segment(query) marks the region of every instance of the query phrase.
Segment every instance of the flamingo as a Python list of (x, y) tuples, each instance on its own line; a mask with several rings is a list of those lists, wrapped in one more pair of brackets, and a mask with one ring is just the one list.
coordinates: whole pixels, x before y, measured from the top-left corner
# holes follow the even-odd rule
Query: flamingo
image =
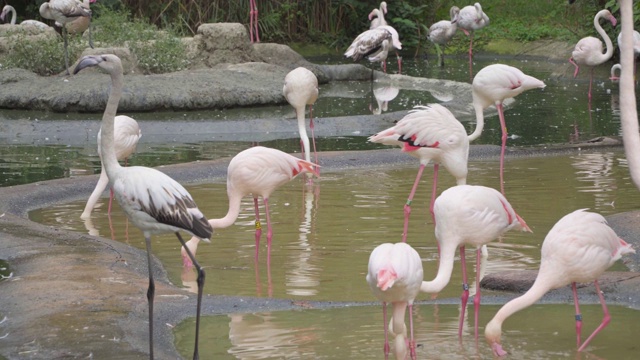
[[(149, 276), (149, 284), (147, 295), (149, 310), (149, 340), (150, 358), (153, 359), (153, 306), (155, 290), (151, 257), (151, 234), (173, 232), (184, 248), (186, 245), (179, 232), (183, 230), (206, 241), (212, 236), (213, 228), (199, 209), (191, 196), (183, 186), (165, 174), (155, 169), (140, 166), (122, 167), (118, 162), (114, 145), (114, 125), (118, 104), (122, 94), (124, 78), (121, 60), (115, 54), (89, 55), (82, 58), (74, 70), (74, 75), (88, 67), (98, 66), (110, 74), (112, 83), (109, 96), (102, 120), (101, 159), (109, 180), (109, 185), (113, 189), (116, 199), (130, 221), (143, 232), (146, 244)], [(200, 312), (205, 273), (188, 249), (186, 250), (198, 272), (198, 287), (194, 354), (193, 359), (199, 359), (198, 348)]]
[[(533, 304), (549, 291), (571, 284), (576, 312), (576, 331), (578, 352), (583, 351), (594, 337), (610, 323), (610, 315), (603, 296), (600, 290), (597, 278), (625, 254), (636, 252), (631, 246), (617, 236), (613, 229), (608, 226), (604, 216), (581, 209), (566, 215), (557, 222), (545, 237), (541, 250), (541, 260), (539, 272), (533, 285), (525, 294), (506, 303), (496, 314), (485, 328), (485, 336), (493, 351), (496, 356), (503, 356), (507, 354), (501, 346), (501, 331), (502, 323), (511, 315)], [(604, 316), (602, 322), (585, 341), (581, 343), (582, 318), (580, 312), (576, 284), (593, 281), (602, 306)]]
[[(46, 19), (51, 19), (63, 25), (65, 25), (73, 21), (79, 17), (91, 17), (91, 10), (83, 7), (83, 3), (78, 0), (50, 0), (45, 2), (39, 7), (39, 12), (42, 17)], [(69, 75), (68, 52), (68, 35), (66, 26), (63, 26), (63, 30), (65, 57), (65, 66), (66, 74)], [(89, 46), (93, 47), (90, 36)]]
[[(15, 8), (9, 5), (5, 5), (2, 10), (0, 14), (0, 19), (4, 22), (8, 14), (10, 13), (12, 14), (10, 22), (11, 26), (16, 24), (17, 16)], [(35, 20), (25, 20), (20, 23), (20, 25), (25, 26), (33, 26), (41, 30), (45, 30), (49, 28), (48, 24)]]
[[(73, 34), (83, 34), (89, 28), (89, 40), (92, 44), (91, 36), (90, 23), (90, 18), (86, 17), (80, 17), (66, 24), (61, 23), (56, 21), (55, 26), (62, 28), (63, 26), (67, 28), (68, 33)], [(81, 6), (85, 9), (90, 10), (90, 4), (94, 3), (98, 0), (83, 0)]]
[(411, 204), (425, 167), (431, 160), (435, 161), (432, 193), (429, 210), (433, 219), (434, 209), (434, 204), (437, 188), (437, 179), (439, 164), (443, 165), (456, 179), (458, 185), (466, 185), (469, 142), (476, 139), (480, 135), (481, 129), (468, 136), (464, 127), (447, 108), (438, 104), (432, 104), (428, 106), (417, 106), (394, 126), (368, 138), (370, 142), (401, 146), (403, 151), (419, 159), (420, 167), (407, 201), (404, 207), (404, 224), (402, 238), (406, 243), (409, 217), (411, 212)]
[[(387, 12), (387, 3), (383, 1), (380, 4), (380, 9), (373, 9), (369, 14), (368, 18), (371, 22), (370, 29), (374, 29), (380, 26), (387, 26), (388, 24), (384, 16)], [(392, 45), (387, 51), (393, 49), (395, 50), (398, 66), (398, 73), (401, 73), (402, 59), (399, 54), (396, 47), (395, 49)], [(386, 74), (386, 58), (388, 54), (384, 54), (384, 58), (381, 58), (383, 70)]]
[[(124, 160), (126, 165), (127, 159), (131, 154), (135, 152), (138, 142), (141, 137), (141, 131), (136, 121), (130, 117), (121, 115), (114, 118), (114, 146), (117, 160)], [(82, 219), (90, 218), (93, 209), (97, 201), (108, 184), (108, 178), (103, 165), (100, 176), (95, 188), (87, 202), (83, 212), (80, 217)], [(97, 137), (98, 149), (98, 153), (101, 157), (101, 131), (99, 131)], [(113, 196), (113, 190), (110, 190), (110, 194), (108, 210), (108, 215), (110, 215)]]
[(469, 61), (470, 73), (472, 76), (472, 67), (473, 49), (472, 51), (473, 38), (476, 30), (481, 29), (490, 24), (490, 19), (483, 11), (480, 3), (476, 2), (473, 6), (466, 6), (461, 9), (458, 18), (458, 27), (470, 38), (469, 55)]
[(621, 73), (621, 66), (619, 63), (612, 65), (610, 72), (610, 78), (609, 78), (613, 83), (618, 82), (620, 78), (616, 75), (616, 71), (620, 71)]
[[(403, 242), (399, 243), (384, 243), (376, 247), (370, 255), (366, 280), (372, 292), (383, 304), (383, 323), (385, 336), (384, 351), (386, 359), (390, 351), (388, 339), (388, 331), (391, 327), (392, 333), (396, 335), (395, 342), (395, 349), (396, 359), (405, 359), (407, 354), (406, 343), (406, 327), (404, 322), (406, 308), (409, 307), (410, 332), (409, 351), (412, 359), (416, 359), (416, 353), (413, 323), (413, 302), (419, 292), (423, 279), (423, 272), (422, 261), (418, 252), (409, 245)], [(387, 328), (386, 311), (387, 303), (391, 303), (393, 307), (392, 323)]]
[[(226, 228), (234, 223), (240, 212), (241, 199), (251, 193), (254, 199), (256, 222), (256, 229), (255, 238), (256, 244), (255, 257), (257, 261), (258, 255), (260, 238), (262, 233), (258, 205), (258, 197), (262, 196), (265, 208), (265, 216), (267, 220), (267, 243), (268, 249), (267, 262), (270, 263), (270, 259), (272, 236), (272, 229), (269, 210), (269, 197), (273, 191), (295, 178), (298, 174), (306, 172), (318, 175), (318, 165), (312, 163), (275, 149), (259, 146), (255, 146), (242, 151), (232, 158), (229, 164), (227, 174), (227, 193), (229, 201), (229, 209), (224, 218), (209, 220), (209, 224), (214, 228)], [(192, 266), (190, 253), (195, 256), (199, 241), (199, 237), (195, 236), (186, 243), (186, 248), (181, 249), (184, 267)], [(186, 251), (187, 247), (190, 251)]]
[[(256, 0), (250, 0), (250, 39), (251, 43), (258, 42), (260, 42), (258, 28), (258, 10)], [(254, 28), (255, 30), (255, 37), (254, 34)]]
[(388, 84), (379, 84), (374, 84), (373, 94), (375, 99), (377, 103), (377, 108), (374, 109), (370, 103), (370, 109), (374, 115), (380, 115), (383, 111), (387, 111), (389, 102), (395, 99), (399, 93), (399, 88), (392, 86)]
[(385, 61), (389, 51), (392, 47), (399, 50), (402, 46), (397, 31), (392, 27), (388, 25), (382, 25), (372, 29), (368, 30), (357, 36), (344, 54), (347, 58), (351, 57), (355, 62), (360, 61), (363, 57), (367, 57), (370, 62), (374, 62)]
[(602, 64), (609, 60), (613, 54), (613, 45), (611, 40), (598, 21), (603, 17), (611, 22), (612, 26), (616, 26), (617, 20), (609, 11), (605, 9), (598, 12), (594, 18), (594, 25), (596, 30), (605, 41), (606, 51), (604, 54), (602, 51), (602, 41), (594, 37), (587, 37), (583, 38), (576, 44), (569, 62), (575, 66), (574, 78), (577, 77), (580, 66), (586, 66), (591, 68), (590, 75), (589, 91), (588, 94), (589, 104), (591, 103), (592, 93), (592, 84), (594, 67)]
[(503, 101), (508, 98), (512, 98), (520, 94), (525, 91), (536, 88), (543, 88), (546, 86), (544, 82), (533, 77), (525, 74), (517, 68), (502, 64), (492, 64), (480, 70), (473, 79), (472, 86), (472, 92), (473, 104), (476, 114), (477, 128), (482, 129), (484, 122), (484, 117), (483, 110), (491, 105), (495, 105), (498, 111), (502, 133), (502, 139), (500, 161), (500, 188), (503, 195), (504, 193), (504, 182), (503, 180), (504, 158), (507, 136), (507, 130), (504, 117)]
[[(635, 79), (636, 66), (635, 61), (637, 57), (640, 53), (640, 32), (633, 30), (633, 43), (634, 65), (634, 77)], [(621, 70), (620, 64), (614, 64), (611, 69), (611, 75), (610, 80), (616, 82), (620, 79), (614, 74), (615, 70)], [(622, 32), (618, 35), (617, 40), (618, 46), (621, 50), (624, 45), (622, 41)]]
[(312, 136), (314, 155), (314, 159), (316, 163), (318, 162), (315, 142), (314, 127), (312, 112), (312, 107), (318, 97), (318, 80), (314, 73), (303, 67), (298, 67), (287, 74), (284, 81), (283, 92), (284, 97), (295, 110), (298, 123), (298, 127), (304, 154), (306, 161), (310, 162), (310, 152), (309, 139), (307, 135), (305, 121), (305, 107), (309, 104), (310, 127)]
[(476, 294), (474, 298), (475, 324), (475, 337), (478, 338), (478, 319), (481, 294), (479, 285), (480, 281), (482, 246), (500, 237), (511, 229), (532, 232), (525, 222), (515, 211), (504, 195), (492, 188), (482, 186), (458, 185), (445, 190), (435, 201), (434, 207), (435, 217), (435, 233), (440, 249), (440, 261), (437, 275), (433, 281), (424, 281), (421, 286), (421, 291), (428, 293), (439, 293), (449, 282), (453, 268), (455, 252), (459, 246), (463, 278), (463, 293), (461, 297), (461, 310), (458, 335), (462, 337), (462, 328), (466, 306), (469, 295), (469, 287), (467, 281), (465, 253), (465, 246), (470, 245), (477, 248)]
[(440, 67), (444, 67), (444, 54), (439, 45), (447, 46), (446, 45), (454, 36), (457, 30), (460, 11), (459, 7), (453, 6), (450, 10), (450, 16), (451, 20), (442, 20), (435, 23), (429, 27), (428, 38), (435, 46), (437, 51)]

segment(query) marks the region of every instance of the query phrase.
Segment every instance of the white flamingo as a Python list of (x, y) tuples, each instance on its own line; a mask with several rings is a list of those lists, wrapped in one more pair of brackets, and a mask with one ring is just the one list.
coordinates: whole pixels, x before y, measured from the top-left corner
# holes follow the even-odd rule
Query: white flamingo
[[(371, 23), (370, 25), (370, 29), (376, 28), (380, 26), (389, 26), (385, 18), (385, 14), (387, 14), (387, 3), (383, 1), (380, 4), (380, 9), (373, 9), (370, 13), (368, 17)], [(379, 56), (382, 60), (383, 71), (386, 73), (386, 59), (389, 50), (395, 50), (398, 66), (398, 73), (401, 73), (402, 62), (402, 58), (397, 51), (398, 49), (393, 46), (393, 44), (386, 44), (390, 47), (387, 50), (387, 54), (384, 54), (385, 57)]]
[[(15, 8), (9, 5), (5, 5), (2, 10), (0, 14), (0, 20), (6, 21), (7, 16), (10, 12), (12, 14), (10, 22), (11, 25), (16, 25), (17, 17), (16, 13)], [(25, 20), (20, 23), (20, 25), (25, 26), (33, 26), (41, 30), (45, 30), (51, 27), (46, 24), (36, 20)]]
[(576, 44), (569, 62), (575, 66), (574, 79), (578, 74), (580, 66), (590, 67), (590, 77), (588, 97), (590, 105), (592, 96), (592, 84), (594, 67), (602, 64), (609, 60), (613, 54), (613, 45), (611, 40), (598, 21), (602, 18), (609, 20), (614, 27), (617, 22), (616, 18), (606, 9), (598, 12), (594, 18), (594, 26), (596, 30), (604, 40), (606, 45), (606, 52), (603, 53), (603, 44), (601, 40), (592, 36), (583, 38)]
[(472, 84), (472, 91), (473, 105), (475, 110), (477, 123), (476, 132), (478, 128), (482, 129), (484, 125), (484, 109), (495, 104), (499, 116), (502, 134), (502, 140), (500, 160), (500, 189), (504, 195), (504, 181), (503, 177), (504, 167), (504, 155), (506, 147), (507, 131), (504, 115), (503, 102), (505, 99), (512, 98), (527, 90), (546, 87), (545, 83), (531, 76), (525, 74), (517, 68), (502, 64), (492, 64), (480, 70), (474, 78)]
[[(136, 151), (137, 144), (142, 135), (138, 124), (133, 118), (126, 116), (120, 115), (115, 117), (114, 122), (114, 145), (116, 157), (119, 161), (124, 159), (126, 167), (127, 158)], [(108, 178), (104, 166), (102, 166), (100, 176), (95, 188), (89, 198), (83, 212), (80, 217), (83, 219), (89, 218), (98, 200), (108, 184)], [(98, 153), (101, 157), (101, 131), (97, 133)], [(110, 190), (110, 195), (108, 209), (108, 215), (110, 215), (113, 196), (113, 190)]]
[(456, 5), (450, 8), (450, 20), (442, 20), (435, 23), (429, 27), (428, 35), (428, 39), (435, 45), (437, 52), (440, 67), (444, 66), (444, 55), (440, 45), (446, 46), (446, 45), (454, 36), (457, 30), (460, 10)]
[[(89, 40), (90, 44), (92, 44), (90, 24), (90, 18), (82, 16), (77, 18), (69, 23), (63, 24), (56, 21), (54, 25), (61, 28), (66, 27), (68, 33), (73, 34), (83, 34), (89, 28)], [(86, 9), (86, 10), (90, 10), (90, 4), (94, 3), (98, 0), (82, 0), (82, 7)], [(94, 45), (89, 45), (92, 47)]]
[(461, 299), (461, 310), (458, 335), (462, 336), (463, 321), (469, 294), (467, 278), (465, 254), (465, 246), (470, 245), (476, 247), (476, 293), (474, 297), (475, 325), (475, 337), (478, 338), (478, 318), (481, 295), (479, 286), (481, 271), (482, 246), (500, 237), (510, 230), (531, 231), (525, 222), (515, 211), (504, 195), (492, 188), (482, 186), (458, 185), (445, 190), (436, 200), (434, 205), (435, 221), (435, 233), (440, 249), (440, 260), (437, 276), (431, 281), (423, 281), (421, 291), (428, 293), (438, 293), (449, 283), (454, 264), (455, 251), (460, 247), (460, 256), (463, 278), (463, 293)]
[[(68, 45), (68, 33), (65, 25), (73, 21), (79, 17), (91, 17), (91, 10), (84, 8), (83, 3), (78, 0), (50, 0), (45, 2), (39, 7), (39, 12), (42, 17), (46, 19), (51, 19), (63, 25), (64, 48), (65, 54), (65, 69), (68, 76), (69, 74)], [(91, 38), (89, 44), (93, 49)]]
[[(271, 244), (273, 232), (270, 219), (269, 204), (269, 197), (275, 190), (293, 179), (299, 174), (305, 172), (318, 175), (318, 166), (305, 160), (300, 159), (276, 149), (259, 146), (254, 146), (239, 153), (230, 161), (227, 172), (227, 191), (229, 206), (227, 214), (222, 218), (208, 220), (212, 227), (216, 229), (229, 227), (234, 223), (240, 213), (241, 201), (244, 196), (251, 194), (254, 199), (256, 226), (255, 240), (256, 242), (255, 257), (257, 261), (259, 249), (259, 243), (262, 231), (258, 205), (258, 197), (262, 197), (265, 208), (265, 215), (267, 222), (267, 243), (268, 249), (267, 262), (270, 263)], [(199, 241), (198, 237), (194, 237), (188, 241), (186, 246), (195, 257), (196, 252)], [(183, 265), (190, 268), (192, 259), (183, 247), (182, 251)]]
[(470, 76), (472, 76), (473, 40), (475, 31), (483, 28), (489, 25), (490, 21), (489, 17), (483, 11), (480, 3), (476, 2), (472, 7), (471, 5), (463, 7), (460, 11), (458, 19), (458, 27), (470, 38), (469, 55), (469, 60)]
[[(502, 323), (511, 315), (533, 304), (549, 291), (571, 284), (576, 312), (576, 334), (578, 351), (583, 351), (590, 342), (610, 321), (610, 317), (603, 294), (600, 290), (597, 278), (624, 254), (636, 252), (631, 246), (617, 236), (613, 229), (608, 226), (603, 216), (580, 209), (565, 216), (556, 223), (546, 236), (542, 245), (540, 269), (533, 285), (525, 294), (506, 303), (496, 314), (485, 328), (485, 336), (493, 351), (496, 356), (503, 356), (507, 354), (501, 346), (501, 335)], [(579, 307), (576, 283), (584, 283), (593, 281), (600, 300), (604, 315), (602, 322), (585, 341), (581, 344), (581, 334), (582, 322)]]
[[(207, 241), (211, 236), (213, 229), (190, 195), (182, 185), (158, 170), (141, 166), (123, 167), (118, 163), (114, 146), (114, 120), (122, 93), (124, 79), (121, 61), (116, 55), (108, 54), (82, 57), (74, 71), (75, 75), (84, 68), (98, 66), (110, 74), (112, 83), (109, 96), (102, 120), (101, 129), (101, 158), (112, 189), (118, 202), (130, 221), (143, 232), (146, 244), (149, 276), (149, 285), (147, 293), (149, 308), (149, 336), (150, 356), (153, 360), (153, 305), (155, 290), (151, 257), (151, 234), (170, 232), (175, 233), (182, 246), (187, 246), (178, 231), (186, 231)], [(198, 272), (198, 286), (194, 359), (198, 359), (199, 324), (202, 295), (205, 272), (196, 261), (194, 255), (188, 253)]]
[[(388, 336), (389, 327), (396, 336), (394, 348), (397, 360), (403, 360), (407, 357), (406, 341), (405, 310), (409, 308), (410, 329), (409, 352), (412, 359), (416, 359), (416, 353), (413, 322), (413, 312), (412, 307), (414, 300), (418, 294), (423, 280), (423, 270), (422, 261), (417, 251), (404, 242), (395, 244), (385, 243), (377, 246), (370, 255), (366, 280), (372, 292), (383, 304), (383, 323), (385, 338), (384, 351), (386, 359), (390, 351)], [(393, 307), (392, 323), (387, 328), (387, 303), (391, 303)]]
[(307, 105), (309, 106), (310, 128), (312, 134), (312, 138), (314, 155), (314, 162), (318, 162), (314, 131), (314, 125), (312, 112), (312, 108), (318, 97), (319, 91), (317, 78), (313, 72), (303, 67), (298, 67), (287, 74), (284, 80), (283, 93), (284, 97), (295, 110), (298, 123), (298, 128), (305, 159), (310, 162), (310, 150), (309, 139), (306, 131), (305, 116), (305, 109)]
[(382, 25), (372, 29), (368, 30), (357, 36), (344, 54), (345, 57), (351, 57), (356, 63), (365, 57), (371, 62), (376, 62), (385, 61), (391, 46), (398, 50), (402, 48), (398, 33), (393, 27), (386, 25)]

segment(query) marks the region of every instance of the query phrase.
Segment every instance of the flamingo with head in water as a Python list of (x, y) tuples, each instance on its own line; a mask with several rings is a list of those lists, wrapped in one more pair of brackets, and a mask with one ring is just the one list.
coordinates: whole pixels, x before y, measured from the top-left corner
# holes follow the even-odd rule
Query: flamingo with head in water
[(303, 67), (298, 67), (287, 74), (284, 79), (283, 94), (285, 98), (295, 110), (298, 123), (298, 127), (303, 153), (306, 160), (310, 162), (310, 150), (309, 139), (306, 131), (305, 116), (305, 109), (307, 105), (309, 106), (310, 128), (312, 134), (312, 138), (314, 155), (314, 162), (318, 162), (315, 140), (313, 116), (312, 109), (319, 95), (318, 80), (314, 73)]

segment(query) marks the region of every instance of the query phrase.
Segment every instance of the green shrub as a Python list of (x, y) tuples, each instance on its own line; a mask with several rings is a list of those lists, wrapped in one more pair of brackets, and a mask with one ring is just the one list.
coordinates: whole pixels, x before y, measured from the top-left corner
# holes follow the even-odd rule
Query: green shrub
[[(64, 45), (61, 37), (29, 37), (18, 32), (17, 34), (10, 36), (8, 42), (11, 49), (4, 58), (4, 68), (21, 68), (26, 69), (43, 76), (47, 76), (59, 73), (65, 71), (64, 50)], [(78, 57), (86, 46), (86, 41), (78, 37), (69, 37), (69, 61), (70, 67)]]

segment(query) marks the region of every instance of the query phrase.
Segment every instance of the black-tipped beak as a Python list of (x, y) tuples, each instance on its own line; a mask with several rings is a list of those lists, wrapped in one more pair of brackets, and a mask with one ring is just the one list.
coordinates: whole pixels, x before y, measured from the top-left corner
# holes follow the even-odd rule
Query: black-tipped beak
[(82, 58), (76, 67), (73, 72), (74, 75), (78, 73), (81, 70), (87, 67), (90, 67), (98, 65), (102, 60), (103, 59), (99, 56), (95, 56), (89, 55)]

